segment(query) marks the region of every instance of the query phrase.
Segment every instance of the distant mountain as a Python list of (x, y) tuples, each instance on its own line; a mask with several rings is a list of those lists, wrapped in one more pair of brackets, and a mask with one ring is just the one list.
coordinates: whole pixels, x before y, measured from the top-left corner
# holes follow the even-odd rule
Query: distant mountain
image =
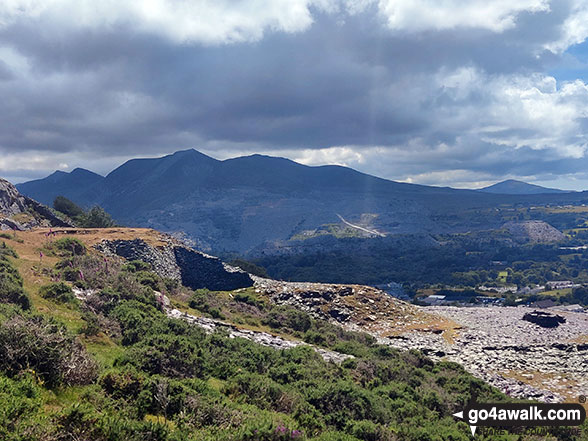
[(512, 180), (506, 180), (478, 190), (479, 191), (487, 193), (500, 194), (522, 195), (543, 194), (567, 193), (567, 191), (539, 186), (540, 185), (530, 184), (522, 181)]
[(88, 200), (93, 198), (85, 194), (95, 188), (103, 182), (105, 178), (95, 173), (81, 168), (77, 168), (70, 172), (56, 171), (49, 176), (43, 179), (35, 180), (16, 185), (17, 189), (22, 193), (27, 195), (46, 205), (51, 206), (56, 196), (61, 195), (73, 200)]
[[(44, 179), (19, 185), (23, 193), (48, 203), (61, 194), (83, 206), (102, 205), (121, 224), (149, 227), (168, 232), (182, 232), (201, 249), (216, 252), (263, 252), (265, 243), (272, 250), (271, 244), (280, 241), (281, 253), (285, 250), (283, 243), (293, 239), (298, 241), (334, 230), (338, 236), (375, 236), (411, 233), (427, 234), (499, 227), (505, 222), (487, 209), (498, 204), (511, 203), (532, 197), (534, 202), (560, 195), (498, 195), (469, 190), (459, 190), (394, 182), (365, 174), (346, 167), (336, 166), (309, 167), (284, 158), (255, 155), (219, 161), (194, 150), (185, 150), (160, 158), (130, 160), (103, 178), (98, 175), (77, 172), (54, 174)], [(561, 198), (588, 199), (588, 194), (564, 194)]]

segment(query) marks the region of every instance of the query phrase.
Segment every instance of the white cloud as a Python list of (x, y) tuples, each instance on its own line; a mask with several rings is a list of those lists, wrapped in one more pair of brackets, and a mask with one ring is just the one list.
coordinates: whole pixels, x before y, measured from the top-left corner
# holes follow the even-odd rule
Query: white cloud
[(571, 12), (562, 24), (561, 27), (561, 35), (559, 39), (545, 45), (545, 48), (555, 53), (559, 53), (563, 52), (568, 48), (573, 45), (581, 43), (588, 37), (588, 5), (585, 0), (575, 0)]
[[(486, 29), (496, 32), (501, 32), (516, 25), (517, 15), (524, 11), (529, 12), (549, 11), (549, 0), (419, 0), (403, 1), (397, 0), (140, 0), (1, 0), (0, 5), (0, 26), (26, 19), (49, 21), (56, 25), (53, 31), (60, 32), (70, 27), (99, 28), (117, 25), (129, 26), (136, 30), (157, 33), (180, 43), (193, 42), (211, 44), (229, 43), (260, 40), (266, 31), (299, 32), (308, 29), (313, 22), (313, 9), (331, 13), (357, 14), (375, 4), (391, 29), (412, 32), (449, 29), (461, 27)], [(569, 18), (566, 26), (568, 34), (563, 41), (576, 42), (586, 31), (586, 11), (578, 7), (578, 15)]]
[(312, 5), (320, 9), (332, 8), (333, 1), (326, 0), (164, 0), (3, 0), (0, 4), (0, 24), (5, 26), (21, 20), (35, 20), (52, 23), (56, 32), (60, 32), (69, 28), (100, 28), (118, 25), (128, 26), (136, 30), (157, 33), (180, 43), (193, 42), (213, 44), (260, 40), (266, 31), (298, 32), (306, 29), (314, 22), (310, 9)]
[(524, 11), (532, 12), (549, 11), (549, 2), (545, 0), (416, 0), (409, 1), (401, 0), (379, 0), (379, 7), (382, 14), (386, 17), (389, 27), (396, 30), (417, 31), (451, 29), (460, 27), (489, 29), (494, 32), (501, 32), (515, 26), (517, 15)]

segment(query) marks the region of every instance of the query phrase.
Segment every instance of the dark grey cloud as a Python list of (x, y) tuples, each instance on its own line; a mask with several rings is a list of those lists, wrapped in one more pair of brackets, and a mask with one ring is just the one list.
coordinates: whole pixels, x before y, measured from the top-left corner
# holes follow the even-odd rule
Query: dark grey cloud
[[(188, 147), (239, 154), (255, 150), (282, 153), (311, 162), (309, 151), (344, 146), (360, 156), (333, 154), (332, 162), (341, 162), (391, 178), (406, 179), (418, 175), (457, 171), (490, 177), (580, 173), (585, 162), (581, 146), (585, 144), (585, 113), (578, 105), (584, 94), (580, 86), (565, 94), (557, 87), (534, 95), (549, 70), (564, 63), (569, 54), (554, 53), (544, 48), (562, 37), (562, 25), (573, 11), (572, 1), (551, 2), (549, 11), (519, 12), (515, 26), (498, 31), (482, 27), (460, 26), (414, 32), (389, 28), (374, 4), (358, 14), (335, 13), (313, 8), (314, 24), (298, 32), (266, 31), (264, 38), (214, 45), (170, 39), (167, 35), (119, 21), (107, 26), (60, 26), (43, 17), (14, 20), (0, 28), (0, 45), (27, 61), (6, 59), (0, 62), (0, 113), (0, 151), (8, 158), (31, 156), (32, 166), (0, 161), (0, 174), (16, 176), (40, 175), (61, 164), (91, 167), (94, 160), (105, 170), (124, 158), (169, 152)], [(555, 113), (567, 112), (575, 124), (549, 136), (544, 116), (536, 117), (533, 108), (551, 107)]]

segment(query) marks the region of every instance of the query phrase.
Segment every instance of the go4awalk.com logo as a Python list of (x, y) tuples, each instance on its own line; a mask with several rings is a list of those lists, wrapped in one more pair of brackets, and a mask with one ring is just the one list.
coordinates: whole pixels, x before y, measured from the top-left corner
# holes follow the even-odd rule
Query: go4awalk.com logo
[(461, 419), (469, 425), (473, 436), (478, 427), (496, 427), (505, 428), (551, 426), (579, 426), (586, 420), (586, 412), (582, 405), (574, 403), (561, 403), (557, 404), (547, 403), (478, 403), (474, 402), (467, 405), (465, 409), (454, 414), (456, 418)]

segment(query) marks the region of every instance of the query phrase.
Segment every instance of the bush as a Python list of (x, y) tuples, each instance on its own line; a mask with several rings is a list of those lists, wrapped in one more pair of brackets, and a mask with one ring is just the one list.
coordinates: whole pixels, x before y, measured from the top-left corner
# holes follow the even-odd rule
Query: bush
[(15, 304), (26, 310), (30, 309), (31, 304), (29, 298), (24, 291), (23, 286), (23, 282), (18, 272), (8, 260), (0, 258), (0, 303), (10, 303)]
[(61, 384), (71, 385), (76, 384), (88, 384), (95, 379), (97, 371), (97, 365), (88, 354), (82, 344), (69, 335), (63, 326), (39, 316), (28, 318), (15, 316), (0, 325), (0, 370), (4, 371), (8, 376), (13, 377), (24, 371), (31, 370), (51, 387)]
[(119, 365), (125, 365), (130, 364), (145, 372), (155, 375), (155, 374), (178, 378), (201, 377), (204, 375), (204, 361), (201, 350), (194, 340), (181, 336), (169, 334), (151, 335), (129, 349), (126, 355), (116, 362)]
[(40, 389), (36, 383), (33, 375), (27, 374), (18, 379), (10, 379), (3, 376), (0, 376), (0, 413), (0, 439), (5, 440), (12, 440), (27, 441), (32, 438), (33, 432), (35, 432), (32, 421), (36, 416), (41, 408), (42, 402)]
[(74, 256), (78, 256), (85, 255), (87, 251), (86, 247), (79, 239), (66, 237), (57, 240), (52, 243), (51, 246), (53, 249), (58, 250), (62, 252), (61, 254), (70, 254)]
[(124, 265), (122, 268), (123, 271), (134, 273), (141, 271), (150, 271), (152, 270), (152, 266), (148, 263), (140, 260), (133, 260)]
[(40, 295), (44, 298), (56, 301), (60, 303), (68, 303), (77, 304), (78, 301), (73, 293), (72, 288), (64, 282), (59, 282), (55, 283), (52, 283), (42, 286), (39, 291)]
[(84, 311), (83, 318), (85, 322), (84, 326), (80, 329), (79, 333), (88, 336), (94, 336), (98, 335), (101, 329), (99, 323), (97, 315), (89, 311)]
[(272, 309), (263, 321), (266, 324), (275, 329), (288, 328), (294, 331), (305, 332), (311, 328), (312, 323), (309, 315), (306, 313), (290, 307), (280, 306)]
[(255, 295), (248, 293), (236, 293), (234, 297), (235, 301), (247, 304), (256, 307), (261, 310), (264, 309), (264, 302), (259, 300)]

